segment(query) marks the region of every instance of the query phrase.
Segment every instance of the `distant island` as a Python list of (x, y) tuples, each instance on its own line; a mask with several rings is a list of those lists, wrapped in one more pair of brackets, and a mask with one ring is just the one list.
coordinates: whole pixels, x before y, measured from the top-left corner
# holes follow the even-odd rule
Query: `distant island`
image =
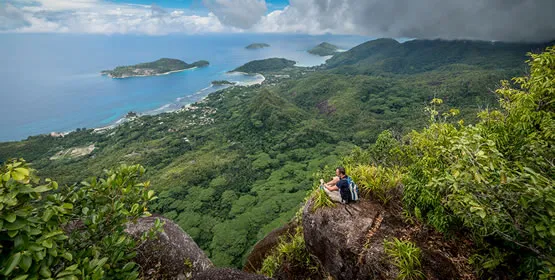
[(231, 72), (257, 73), (261, 72), (265, 72), (278, 71), (286, 68), (293, 67), (296, 63), (295, 61), (289, 60), (282, 58), (270, 58), (266, 59), (260, 60), (255, 60), (247, 63), (235, 69)]
[(226, 80), (214, 80), (216, 81), (212, 81), (211, 84), (215, 86), (234, 85), (236, 84), (235, 82), (231, 82)]
[(247, 49), (259, 49), (263, 48), (270, 47), (270, 45), (265, 43), (254, 43), (252, 44), (251, 44), (245, 47)]
[(315, 55), (324, 56), (328, 56), (336, 54), (338, 52), (339, 48), (336, 46), (326, 42), (324, 42), (309, 50), (307, 51), (310, 53)]
[(185, 70), (197, 67), (203, 67), (209, 65), (209, 61), (202, 60), (189, 64), (183, 61), (177, 59), (163, 58), (152, 62), (142, 63), (134, 65), (128, 66), (119, 66), (112, 70), (107, 70), (101, 71), (101, 75), (106, 75), (112, 78), (121, 78), (134, 77), (151, 76), (162, 75)]

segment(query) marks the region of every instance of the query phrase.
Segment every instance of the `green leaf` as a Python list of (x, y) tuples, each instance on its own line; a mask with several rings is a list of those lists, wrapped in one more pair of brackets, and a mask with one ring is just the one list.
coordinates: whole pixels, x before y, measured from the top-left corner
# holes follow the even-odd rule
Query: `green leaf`
[(26, 176), (23, 172), (19, 172), (15, 170), (11, 173), (13, 179), (17, 181), (23, 181), (26, 177)]
[(9, 264), (3, 269), (2, 274), (5, 274), (3, 275), (8, 276), (15, 268), (19, 263), (21, 259), (22, 255), (21, 252), (20, 252), (11, 256), (6, 263)]
[(31, 243), (28, 248), (31, 251), (40, 251), (44, 249), (45, 248), (35, 243)]
[(19, 267), (24, 270), (23, 271), (27, 272), (31, 266), (32, 264), (32, 257), (29, 255), (23, 255), (19, 264)]
[(2, 176), (2, 180), (7, 182), (10, 178), (10, 172), (6, 172), (8, 173), (4, 173)]
[(74, 271), (78, 268), (78, 264), (73, 264), (75, 265), (70, 266), (65, 269), (65, 271)]
[(41, 244), (45, 247), (48, 248), (52, 248), (53, 244), (52, 245), (52, 240), (48, 239), (44, 240)]
[(46, 278), (50, 278), (51, 276), (52, 275), (50, 270), (48, 266), (44, 264), (43, 264), (40, 269), (39, 272), (40, 275)]
[(40, 193), (48, 191), (49, 191), (53, 188), (49, 185), (43, 185), (36, 187), (32, 189), (34, 193), (35, 192)]
[(53, 210), (51, 209), (47, 209), (44, 213), (42, 217), (42, 220), (45, 222), (49, 221), (53, 215)]
[(24, 280), (28, 278), (30, 276), (28, 275), (21, 275), (17, 277), (12, 280)]
[(539, 224), (536, 224), (535, 227), (536, 231), (545, 231), (546, 229), (543, 225)]
[(130, 262), (126, 264), (125, 264), (122, 269), (125, 272), (130, 271), (134, 268), (135, 264), (134, 262)]
[(54, 231), (47, 234), (42, 237), (45, 239), (49, 239), (54, 236), (59, 235), (65, 233), (61, 230), (57, 230), (59, 231)]
[(61, 256), (62, 257), (69, 261), (72, 261), (73, 259), (72, 254), (68, 252), (64, 252)]
[(15, 231), (20, 229), (26, 226), (27, 225), (26, 221), (20, 218), (18, 219), (17, 219), (13, 222), (4, 224), (4, 228), (10, 231)]
[(63, 208), (68, 209), (73, 209), (73, 204), (69, 203), (64, 203), (62, 206)]
[(15, 213), (7, 213), (9, 214), (5, 215), (4, 219), (10, 223), (13, 223), (16, 219), (17, 217)]
[(27, 246), (26, 241), (23, 235), (17, 235), (14, 239), (14, 250), (16, 251), (20, 251), (25, 250), (25, 249)]

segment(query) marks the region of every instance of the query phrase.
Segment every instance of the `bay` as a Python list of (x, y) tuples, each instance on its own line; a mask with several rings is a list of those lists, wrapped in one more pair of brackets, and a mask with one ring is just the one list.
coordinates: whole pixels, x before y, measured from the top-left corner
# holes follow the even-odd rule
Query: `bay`
[[(197, 100), (218, 89), (209, 85), (212, 80), (229, 80), (246, 84), (260, 81), (260, 77), (231, 74), (227, 72), (251, 60), (278, 57), (295, 60), (299, 66), (312, 66), (324, 63), (326, 58), (307, 54), (307, 50), (324, 41), (337, 45), (342, 49), (348, 49), (371, 38), (356, 36), (323, 35), (317, 36), (289, 34), (220, 34), (152, 36), (134, 35), (33, 34), (0, 34), (0, 141), (20, 140), (32, 135), (54, 132), (65, 132), (81, 128), (101, 127), (114, 124), (130, 111), (146, 114), (152, 114), (173, 110)], [(99, 74), (100, 70), (111, 69), (120, 65), (129, 65), (156, 60), (163, 57), (176, 58), (190, 63), (200, 60), (209, 60), (210, 66), (160, 76), (113, 79)], [(267, 42), (272, 47), (256, 50), (246, 50), (246, 44)]]

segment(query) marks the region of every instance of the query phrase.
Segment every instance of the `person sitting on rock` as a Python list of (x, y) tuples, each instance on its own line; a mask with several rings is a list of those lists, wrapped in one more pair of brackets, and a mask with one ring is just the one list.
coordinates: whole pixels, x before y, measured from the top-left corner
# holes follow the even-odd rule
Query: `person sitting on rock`
[(321, 184), (320, 187), (325, 191), (332, 201), (342, 203), (347, 202), (341, 197), (340, 190), (344, 190), (349, 192), (349, 184), (347, 180), (348, 176), (346, 174), (345, 168), (339, 167), (335, 169), (336, 175), (329, 183), (325, 183), (323, 179), (319, 179)]

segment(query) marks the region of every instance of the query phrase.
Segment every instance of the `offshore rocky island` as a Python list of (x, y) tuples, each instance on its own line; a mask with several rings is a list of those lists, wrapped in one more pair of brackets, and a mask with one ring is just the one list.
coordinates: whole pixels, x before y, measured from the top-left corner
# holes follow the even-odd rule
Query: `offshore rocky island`
[(100, 71), (102, 75), (106, 75), (112, 78), (118, 78), (139, 77), (163, 75), (195, 68), (204, 67), (209, 65), (209, 62), (205, 60), (201, 60), (190, 64), (178, 59), (162, 58), (152, 62), (140, 63), (135, 65), (125, 66), (119, 66), (111, 70)]

